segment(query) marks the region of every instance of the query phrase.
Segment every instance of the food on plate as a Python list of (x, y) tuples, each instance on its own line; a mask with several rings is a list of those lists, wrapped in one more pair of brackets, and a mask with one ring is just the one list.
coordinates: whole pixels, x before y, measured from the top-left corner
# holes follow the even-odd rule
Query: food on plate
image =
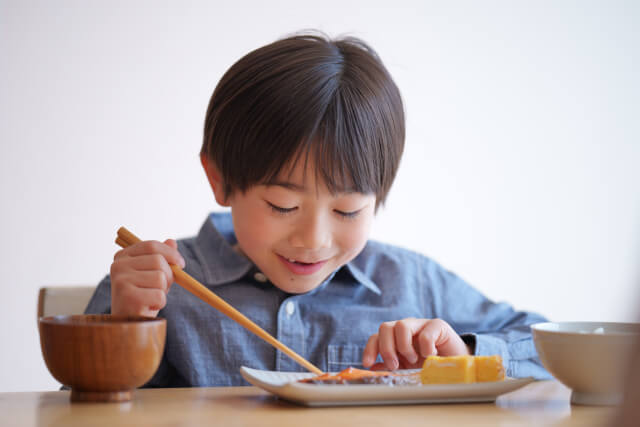
[(505, 377), (505, 373), (501, 357), (497, 355), (491, 356), (477, 356), (463, 355), (461, 356), (430, 356), (425, 359), (420, 375), (422, 384), (438, 384), (463, 383), (503, 381)]
[(491, 356), (474, 356), (476, 367), (476, 382), (486, 382), (503, 381), (505, 378), (505, 371), (501, 356), (497, 355)]
[(501, 357), (497, 355), (491, 356), (465, 356), (430, 356), (425, 359), (422, 369), (418, 372), (412, 373), (397, 373), (386, 371), (373, 371), (358, 369), (350, 367), (336, 374), (327, 373), (315, 377), (299, 380), (299, 382), (314, 384), (339, 384), (343, 385), (354, 384), (414, 385), (427, 384), (447, 384), (504, 381), (505, 373)]
[(475, 382), (476, 376), (475, 365), (473, 357), (465, 356), (450, 356), (446, 357), (430, 356), (425, 359), (420, 375), (422, 384), (470, 383)]
[(336, 374), (332, 374), (328, 373), (318, 376), (301, 380), (299, 382), (315, 384), (374, 384), (397, 385), (416, 385), (420, 384), (420, 378), (417, 373), (405, 374), (401, 374), (385, 371), (375, 371), (363, 370), (350, 367)]

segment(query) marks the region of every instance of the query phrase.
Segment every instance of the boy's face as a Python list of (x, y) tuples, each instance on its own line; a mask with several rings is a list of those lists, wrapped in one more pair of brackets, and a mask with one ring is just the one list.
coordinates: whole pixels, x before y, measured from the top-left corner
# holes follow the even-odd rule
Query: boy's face
[(310, 155), (305, 172), (303, 159), (297, 162), (290, 174), (288, 169), (283, 171), (272, 185), (257, 185), (250, 188), (244, 193), (236, 191), (223, 203), (231, 207), (234, 227), (239, 249), (256, 264), (275, 286), (289, 293), (303, 293), (314, 289), (331, 273), (354, 258), (363, 248), (366, 243), (374, 216), (376, 198), (374, 194), (351, 193), (339, 193), (332, 195), (322, 181), (316, 181), (313, 159)]

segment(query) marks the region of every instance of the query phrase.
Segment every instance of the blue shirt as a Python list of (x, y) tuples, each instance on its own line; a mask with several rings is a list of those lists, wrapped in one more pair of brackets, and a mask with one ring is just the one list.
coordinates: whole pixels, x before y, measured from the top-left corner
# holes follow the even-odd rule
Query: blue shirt
[[(546, 320), (539, 315), (515, 310), (507, 304), (493, 302), (455, 275), (428, 258), (412, 251), (374, 241), (368, 241), (364, 249), (355, 259), (336, 271), (314, 290), (304, 294), (289, 294), (269, 283), (251, 261), (232, 248), (236, 242), (230, 213), (213, 213), (207, 219), (196, 237), (178, 241), (178, 248), (186, 262), (185, 271), (290, 348), (324, 371), (339, 371), (350, 366), (361, 367), (362, 353), (369, 337), (377, 331), (382, 322), (412, 317), (444, 319), (474, 349), (476, 355), (501, 355), (508, 377), (533, 376), (537, 378), (550, 378), (538, 359), (529, 326)], [(167, 294), (167, 304), (157, 315), (168, 320), (165, 352), (159, 369), (146, 387), (226, 386), (247, 385), (239, 371), (240, 366), (279, 371), (305, 371), (298, 364), (175, 283)], [(107, 275), (98, 286), (86, 309), (86, 313), (108, 313), (110, 309), (110, 279)]]

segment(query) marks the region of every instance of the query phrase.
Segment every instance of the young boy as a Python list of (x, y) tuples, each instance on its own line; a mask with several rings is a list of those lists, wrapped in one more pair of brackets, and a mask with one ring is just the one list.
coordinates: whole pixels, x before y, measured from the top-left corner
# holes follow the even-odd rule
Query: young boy
[(88, 307), (87, 313), (110, 312), (114, 314), (160, 316), (167, 319), (166, 350), (160, 367), (147, 387), (244, 385), (239, 366), (282, 371), (302, 371), (296, 363), (174, 283), (170, 264), (178, 265), (257, 324), (324, 371), (339, 371), (349, 366), (387, 369), (418, 368), (427, 355), (501, 354), (509, 376), (548, 377), (538, 360), (528, 325), (545, 319), (535, 314), (515, 311), (504, 303), (493, 303), (452, 273), (418, 253), (367, 240), (375, 212), (384, 201), (396, 174), (404, 146), (405, 126), (401, 94), (375, 52), (360, 40), (349, 38), (333, 41), (321, 35), (298, 35), (277, 41), (247, 54), (228, 70), (214, 91), (206, 115), (201, 162), (218, 204), (232, 208), (230, 213), (210, 214), (196, 237), (179, 241), (146, 241), (116, 252), (109, 276), (100, 283)]

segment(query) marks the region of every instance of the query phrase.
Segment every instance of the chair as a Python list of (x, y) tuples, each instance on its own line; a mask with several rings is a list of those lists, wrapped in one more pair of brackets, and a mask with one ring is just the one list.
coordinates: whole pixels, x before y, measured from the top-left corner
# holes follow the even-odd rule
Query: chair
[(38, 298), (37, 314), (38, 318), (45, 316), (63, 315), (70, 314), (82, 314), (86, 308), (91, 297), (95, 290), (96, 286), (52, 286), (48, 287), (41, 287), (39, 291)]

